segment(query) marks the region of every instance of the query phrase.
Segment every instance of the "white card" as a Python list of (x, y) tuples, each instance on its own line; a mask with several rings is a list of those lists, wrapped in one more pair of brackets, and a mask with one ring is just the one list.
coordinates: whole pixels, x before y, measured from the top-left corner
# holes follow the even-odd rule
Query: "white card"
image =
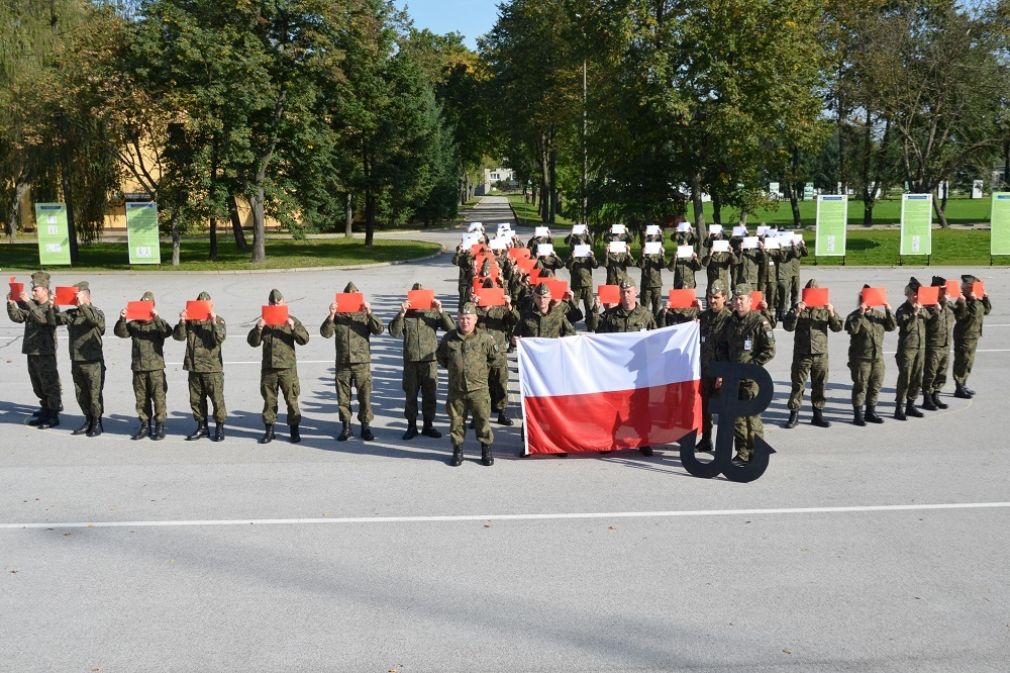
[(692, 225), (688, 222), (682, 222), (677, 225), (677, 232), (685, 233), (692, 231)]
[(661, 236), (662, 234), (661, 229), (659, 225), (647, 225), (646, 230), (646, 235), (651, 236)]
[(545, 257), (550, 255), (554, 253), (554, 248), (553, 244), (547, 243), (541, 243), (536, 246), (537, 252), (537, 257)]
[(468, 229), (469, 232), (475, 232), (484, 230), (483, 224), (480, 222), (471, 222)]
[(723, 229), (722, 225), (718, 224), (709, 225), (709, 234), (717, 234), (722, 233)]
[(765, 241), (765, 250), (777, 250), (781, 248), (780, 242), (779, 238), (768, 236)]
[(661, 255), (663, 251), (662, 243), (657, 241), (651, 241), (644, 244), (644, 253), (648, 255)]
[(573, 253), (574, 258), (581, 258), (588, 257), (591, 251), (591, 246), (587, 244), (578, 244), (574, 246)]
[(761, 236), (766, 236), (772, 227), (765, 225), (759, 225), (757, 228), (756, 235), (760, 237)]
[(497, 226), (497, 230), (499, 234), (512, 231), (510, 223), (506, 222), (504, 223), (499, 223)]
[(534, 234), (535, 237), (544, 238), (550, 237), (550, 231), (548, 227), (543, 226), (535, 227)]
[(627, 233), (626, 225), (622, 224), (613, 224), (610, 228), (611, 233), (618, 234), (623, 234)]
[(608, 250), (610, 253), (617, 254), (625, 253), (627, 249), (627, 244), (623, 241), (611, 241), (608, 245)]
[(588, 226), (585, 224), (574, 224), (572, 228), (571, 234), (579, 236), (588, 234)]
[(679, 245), (677, 249), (677, 257), (683, 259), (689, 259), (693, 257), (694, 253), (694, 249), (692, 245)]
[(754, 236), (747, 236), (742, 239), (742, 249), (757, 249), (759, 241), (758, 237)]
[(730, 242), (726, 240), (717, 240), (713, 242), (712, 247), (712, 251), (716, 253), (726, 252), (730, 252)]
[(733, 236), (739, 237), (743, 237), (747, 236), (747, 230), (745, 226), (733, 226)]
[(464, 250), (468, 250), (474, 245), (480, 243), (481, 236), (480, 233), (469, 233), (463, 235), (461, 242), (462, 247)]
[(497, 251), (502, 250), (506, 250), (509, 246), (510, 241), (508, 238), (496, 237), (490, 241), (489, 246), (491, 249)]

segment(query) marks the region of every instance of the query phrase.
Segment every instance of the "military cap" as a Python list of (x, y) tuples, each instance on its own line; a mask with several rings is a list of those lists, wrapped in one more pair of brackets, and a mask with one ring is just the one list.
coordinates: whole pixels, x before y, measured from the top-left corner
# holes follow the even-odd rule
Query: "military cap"
[(277, 289), (272, 289), (269, 294), (268, 299), (268, 303), (272, 305), (276, 305), (279, 301), (283, 300), (283, 296), (281, 292)]
[(709, 295), (722, 294), (726, 294), (727, 290), (724, 282), (720, 279), (716, 279), (709, 287), (708, 292)]
[(625, 289), (635, 288), (636, 286), (633, 280), (627, 277), (621, 281), (619, 285), (620, 289), (624, 290)]
[(539, 283), (535, 289), (535, 294), (542, 296), (549, 296), (551, 293), (550, 287), (545, 283)]
[(419, 290), (424, 288), (420, 282), (416, 282), (412, 285), (411, 290)]
[(946, 279), (938, 276), (932, 276), (931, 286), (936, 287), (942, 287), (946, 285)]
[(495, 287), (494, 281), (489, 277), (485, 277), (482, 282), (482, 287), (487, 288), (491, 288)]
[(865, 284), (864, 282), (863, 289), (868, 289), (872, 287), (868, 284)]
[(33, 287), (37, 287), (40, 286), (48, 289), (50, 285), (50, 273), (43, 271), (36, 271), (31, 276)]
[(76, 288), (80, 291), (90, 291), (89, 281), (80, 281), (72, 286)]
[(911, 277), (908, 283), (905, 288), (905, 293), (912, 292), (916, 292), (921, 286), (921, 284), (915, 277)]
[(973, 275), (969, 274), (965, 274), (961, 276), (962, 282), (968, 284), (972, 284), (979, 281), (979, 279)]
[(348, 282), (344, 289), (344, 293), (348, 293), (359, 292), (357, 286), (352, 282)]
[(477, 315), (476, 306), (473, 302), (466, 302), (459, 308), (459, 315)]
[(145, 291), (141, 297), (141, 301), (156, 301), (153, 292), (149, 291)]
[(808, 288), (817, 288), (819, 287), (816, 280), (814, 278), (810, 278), (804, 287)]
[(752, 288), (750, 284), (744, 283), (738, 283), (734, 289), (734, 297), (741, 296), (748, 296), (753, 292)]
[(203, 301), (207, 301), (211, 300), (211, 297), (209, 293), (205, 291), (201, 291), (197, 297), (197, 300)]

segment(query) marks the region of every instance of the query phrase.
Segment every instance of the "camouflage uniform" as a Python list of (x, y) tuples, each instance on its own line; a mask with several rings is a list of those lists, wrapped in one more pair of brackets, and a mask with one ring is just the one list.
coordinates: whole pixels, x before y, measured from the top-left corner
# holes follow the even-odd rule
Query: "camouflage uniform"
[[(301, 419), (299, 404), (300, 386), (297, 368), (296, 345), (306, 345), (310, 337), (303, 324), (296, 318), (289, 315), (289, 319), (293, 324), (254, 326), (247, 335), (247, 343), (253, 348), (262, 347), (260, 391), (264, 401), (262, 420), (267, 430), (260, 443), (265, 443), (273, 438), (272, 428), (276, 422), (278, 410), (278, 388), (283, 394), (287, 409), (287, 423), (291, 430), (291, 442), (300, 442), (299, 426)], [(270, 291), (269, 304), (275, 305), (284, 298), (277, 289)]]
[(888, 307), (883, 311), (871, 308), (865, 312), (858, 308), (847, 316), (844, 327), (851, 337), (848, 352), (848, 363), (853, 383), (851, 398), (855, 413), (855, 421), (858, 426), (862, 424), (862, 408), (865, 403), (866, 410), (866, 420), (881, 422), (875, 411), (879, 392), (884, 378), (885, 368), (883, 353), (884, 332), (894, 331), (897, 326), (896, 319)]
[(656, 317), (657, 327), (665, 327), (690, 322), (698, 319), (701, 312), (698, 308), (694, 307), (672, 309), (664, 307)]
[[(721, 281), (726, 288), (731, 287), (731, 271), (736, 263), (736, 256), (732, 251), (728, 252), (713, 252), (709, 251), (701, 260), (701, 264), (706, 268), (707, 280), (708, 284), (706, 294), (711, 294), (711, 290), (713, 283), (717, 280)], [(711, 239), (709, 239), (707, 248), (711, 246)]]
[[(896, 359), (899, 371), (896, 386), (896, 406), (895, 417), (902, 421), (905, 415), (919, 416), (923, 415), (913, 406), (922, 382), (925, 350), (925, 324), (922, 310), (913, 308), (911, 301), (907, 300), (897, 310), (895, 316), (899, 332)], [(920, 284), (913, 278), (906, 290), (916, 291)]]
[[(710, 408), (712, 399), (718, 396), (719, 390), (715, 388), (715, 379), (710, 373), (709, 364), (716, 360), (716, 350), (720, 334), (724, 326), (731, 315), (731, 311), (725, 306), (717, 312), (711, 305), (699, 315), (701, 376), (700, 391), (702, 411), (702, 440), (698, 447), (707, 450), (712, 450), (711, 440), (713, 424)], [(712, 288), (715, 293), (726, 294), (727, 290), (720, 280)]]
[(477, 304), (476, 311), (478, 318), (477, 330), (489, 334), (493, 339), (496, 345), (496, 358), (489, 370), (489, 385), (491, 408), (499, 413), (499, 422), (506, 425), (512, 424), (505, 413), (508, 402), (508, 389), (509, 373), (506, 356), (510, 339), (514, 326), (514, 315), (511, 308), (504, 306), (482, 307)]
[[(534, 337), (555, 338), (574, 335), (576, 331), (569, 317), (572, 306), (567, 302), (552, 301), (546, 313), (541, 313), (538, 306), (534, 303), (529, 303), (521, 309), (513, 309), (513, 319), (515, 323), (514, 332), (516, 337)], [(545, 285), (541, 284), (536, 288), (535, 292), (544, 296), (549, 295), (551, 290)]]
[[(26, 302), (15, 297), (7, 303), (8, 316), (13, 322), (25, 324), (22, 342), (22, 353), (27, 356), (27, 363), (32, 389), (40, 403), (39, 417), (31, 424), (49, 427), (59, 424), (58, 414), (63, 408), (61, 398), (61, 387), (56, 357), (56, 309), (53, 298), (41, 304), (30, 298)], [(32, 273), (33, 285), (49, 288), (50, 276), (45, 272)]]
[(701, 263), (696, 254), (690, 258), (678, 258), (675, 254), (668, 264), (667, 268), (674, 273), (674, 289), (692, 289), (696, 288), (696, 280), (695, 273), (702, 268)]
[(630, 252), (615, 254), (608, 252), (606, 256), (605, 264), (606, 268), (606, 283), (612, 285), (618, 285), (628, 278), (627, 273), (628, 266), (634, 266), (636, 262)]
[[(811, 394), (815, 425), (827, 426), (820, 413), (826, 403), (825, 387), (827, 382), (829, 368), (828, 351), (828, 328), (833, 332), (840, 332), (843, 328), (843, 321), (834, 311), (826, 308), (805, 308), (801, 311), (794, 306), (783, 318), (783, 327), (788, 332), (795, 332), (791, 376), (791, 391), (787, 406), (791, 412), (796, 412), (800, 408), (807, 379), (810, 378), (812, 390)], [(787, 426), (795, 425), (796, 419), (792, 413)], [(812, 279), (806, 287), (817, 287)]]
[(758, 276), (758, 288), (763, 291), (765, 301), (768, 306), (768, 311), (774, 315), (779, 315), (782, 310), (778, 289), (778, 267), (781, 260), (781, 251), (777, 249), (763, 249)]
[[(180, 320), (174, 328), (173, 337), (176, 341), (186, 341), (184, 368), (189, 373), (188, 380), (190, 405), (194, 419), (198, 424), (198, 430), (189, 436), (196, 439), (207, 434), (208, 412), (208, 398), (213, 405), (213, 417), (217, 426), (214, 441), (223, 440), (223, 425), (227, 418), (227, 412), (224, 396), (224, 382), (222, 344), (226, 337), (226, 325), (223, 318), (216, 316), (215, 320)], [(210, 301), (210, 295), (202, 291), (197, 300)]]
[(939, 399), (938, 395), (946, 382), (955, 316), (952, 304), (946, 300), (945, 291), (946, 279), (934, 276), (932, 284), (941, 288), (939, 305), (925, 307), (924, 319), (926, 331), (925, 356), (922, 386), (924, 401), (923, 407), (930, 410), (947, 408), (948, 405)]
[(665, 254), (657, 255), (647, 255), (643, 253), (637, 264), (641, 269), (641, 294), (639, 301), (656, 316), (663, 306), (663, 286), (662, 271), (666, 263)]
[(474, 275), (474, 259), (469, 250), (459, 250), (454, 255), (451, 263), (459, 268), (458, 287), (459, 302), (461, 306), (468, 298), (471, 292)]
[(584, 315), (588, 316), (592, 309), (594, 298), (594, 289), (593, 270), (599, 267), (599, 263), (594, 254), (583, 258), (570, 257), (566, 265), (570, 273), (570, 286), (574, 295), (573, 302), (581, 302)]
[[(153, 439), (163, 438), (164, 426), (167, 415), (166, 404), (167, 382), (165, 374), (164, 341), (172, 335), (172, 326), (159, 316), (155, 316), (151, 321), (128, 321), (121, 316), (114, 327), (113, 333), (119, 338), (131, 338), (131, 369), (133, 373), (133, 389), (135, 394), (136, 410), (141, 427), (137, 440), (150, 433)], [(142, 301), (154, 301), (153, 293), (145, 293), (142, 297)], [(150, 427), (152, 420), (155, 425), (154, 432)]]
[[(67, 325), (68, 331), (71, 368), (77, 401), (86, 419), (86, 424), (74, 432), (78, 435), (87, 432), (88, 436), (96, 436), (102, 432), (101, 419), (104, 409), (103, 393), (106, 369), (103, 352), (103, 338), (106, 328), (104, 312), (90, 304), (74, 306), (65, 312), (54, 312), (54, 317), (57, 325)], [(81, 282), (74, 285), (80, 291), (91, 292), (87, 282)]]
[[(421, 413), (425, 429), (430, 431), (436, 412), (436, 394), (438, 375), (435, 354), (438, 343), (437, 331), (441, 329), (445, 331), (453, 330), (454, 324), (450, 314), (437, 309), (423, 310), (410, 309), (397, 315), (388, 326), (389, 332), (392, 336), (403, 339), (403, 369), (402, 386), (406, 396), (404, 415), (408, 422), (408, 429), (413, 426), (415, 431), (418, 412), (417, 396), (421, 393)], [(418, 284), (414, 289), (421, 289)]]
[(984, 316), (989, 315), (992, 307), (987, 294), (980, 298), (966, 298), (971, 285), (979, 279), (966, 274), (963, 279), (962, 294), (955, 306), (955, 323), (953, 331), (954, 352), (953, 377), (957, 388), (955, 395), (959, 397), (971, 397), (975, 393), (965, 385), (971, 372), (978, 341), (982, 337)]
[[(788, 293), (789, 302), (788, 306), (795, 305), (799, 299), (801, 283), (800, 275), (801, 269), (801, 258), (808, 255), (808, 251), (805, 243), (798, 243), (797, 245), (786, 248), (786, 253), (783, 258), (785, 267), (785, 286)], [(785, 299), (786, 294), (783, 294), (781, 303), (783, 312), (786, 308)]]

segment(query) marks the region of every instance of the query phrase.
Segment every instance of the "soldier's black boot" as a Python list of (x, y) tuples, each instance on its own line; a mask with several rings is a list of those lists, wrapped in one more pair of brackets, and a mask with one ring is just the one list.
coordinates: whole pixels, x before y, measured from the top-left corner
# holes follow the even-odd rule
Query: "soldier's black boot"
[(905, 408), (905, 412), (906, 416), (920, 418), (924, 416), (923, 413), (916, 408), (914, 402), (911, 400), (907, 400)]
[(46, 429), (56, 427), (60, 424), (58, 412), (54, 411), (50, 411), (46, 416), (40, 417), (40, 422), (37, 427), (40, 429)]
[(342, 422), (342, 429), (341, 433), (337, 437), (337, 441), (345, 441), (350, 438), (351, 434), (350, 426), (349, 422)]
[(217, 442), (223, 441), (225, 435), (224, 430), (224, 426), (223, 422), (221, 423), (216, 423), (215, 428), (215, 432), (212, 441)]
[(974, 390), (966, 386), (963, 386), (964, 391), (970, 396), (974, 396), (976, 393)]
[(301, 438), (299, 425), (295, 424), (289, 426), (290, 433), (289, 440), (292, 443), (301, 443)]
[(514, 421), (508, 416), (505, 410), (500, 411), (497, 419), (497, 423), (506, 426), (510, 426), (514, 425)]
[(823, 410), (815, 407), (813, 410), (813, 418), (812, 416), (811, 424), (818, 427), (827, 428), (831, 426), (830, 422), (823, 418)]
[(931, 394), (932, 400), (936, 407), (941, 410), (947, 409), (949, 406), (944, 402), (940, 400), (938, 391)]
[(422, 435), (433, 438), (442, 438), (442, 433), (433, 427), (432, 421), (426, 420), (423, 425), (421, 432)]
[(790, 410), (790, 414), (788, 420), (784, 423), (782, 427), (788, 429), (795, 428), (798, 424), (798, 410)]
[(368, 423), (362, 423), (362, 426), (360, 435), (363, 441), (370, 441), (374, 440), (374, 435), (371, 430)]
[(32, 419), (37, 418), (45, 413), (46, 409), (45, 404), (41, 404), (38, 409), (34, 411), (31, 415)]
[(866, 421), (864, 419), (863, 411), (862, 407), (858, 406), (853, 406), (853, 424), (861, 427), (866, 425)]
[(139, 427), (135, 433), (131, 436), (131, 440), (139, 440), (144, 438), (149, 435), (150, 431), (149, 423), (144, 421), (140, 421)]
[(188, 441), (193, 441), (209, 436), (209, 432), (207, 422), (203, 421), (204, 422), (198, 422), (197, 426), (193, 432), (185, 438)]
[(258, 443), (262, 444), (266, 444), (271, 442), (275, 437), (274, 428), (274, 424), (266, 424), (264, 433), (258, 441)]
[(964, 386), (957, 385), (955, 390), (954, 397), (962, 399), (971, 399), (972, 396), (967, 390)]
[(94, 422), (92, 416), (85, 416), (85, 420), (83, 424), (79, 427), (73, 430), (71, 434), (76, 436), (88, 433), (91, 429)]
[(870, 423), (881, 424), (884, 422), (883, 418), (877, 414), (875, 410), (875, 406), (871, 405), (867, 405), (865, 415), (865, 420)]
[(463, 457), (462, 450), (461, 446), (453, 445), (453, 453), (452, 457), (449, 462), (450, 466), (456, 467), (461, 465), (463, 461)]
[(640, 453), (644, 456), (650, 457), (654, 455), (654, 452), (651, 446), (645, 445), (639, 447)]
[(159, 422), (155, 424), (154, 429), (150, 432), (152, 440), (157, 441), (163, 440), (165, 437), (165, 428), (164, 423)]
[(923, 402), (922, 407), (923, 409), (933, 411), (938, 409), (933, 400), (932, 394), (928, 392), (923, 392)]
[(481, 461), (482, 465), (486, 466), (490, 466), (494, 464), (494, 460), (492, 450), (490, 445), (486, 444), (481, 444), (482, 453), (482, 457)]
[(895, 411), (893, 417), (897, 420), (906, 421), (906, 415), (904, 406), (901, 401), (897, 401), (895, 407)]
[(96, 437), (101, 435), (103, 431), (103, 427), (101, 417), (93, 417), (92, 420), (93, 421), (91, 427), (87, 432), (87, 437)]
[(407, 430), (405, 432), (402, 437), (403, 440), (409, 440), (417, 436), (418, 432), (416, 420), (414, 421), (408, 422)]

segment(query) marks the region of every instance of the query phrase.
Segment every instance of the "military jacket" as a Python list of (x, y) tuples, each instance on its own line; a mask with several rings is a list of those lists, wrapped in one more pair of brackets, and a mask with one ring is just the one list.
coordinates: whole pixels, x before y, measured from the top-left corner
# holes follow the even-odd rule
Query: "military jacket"
[(808, 251), (805, 243), (794, 246), (790, 246), (786, 249), (790, 252), (784, 258), (784, 264), (786, 272), (790, 277), (797, 277), (800, 275), (801, 263), (801, 258), (808, 255)]
[(570, 285), (573, 289), (580, 288), (592, 288), (594, 284), (593, 277), (593, 269), (599, 268), (599, 262), (594, 255), (582, 258), (577, 258), (573, 257), (569, 259), (566, 265), (570, 273)]
[(594, 310), (591, 328), (598, 333), (616, 333), (644, 331), (656, 328), (655, 317), (650, 311), (640, 304), (628, 311), (619, 304), (598, 314)]
[(913, 354), (918, 351), (925, 348), (925, 324), (922, 309), (916, 312), (906, 300), (897, 310), (895, 316), (899, 331), (897, 352), (904, 355)]
[(538, 270), (551, 272), (548, 274), (540, 274), (543, 275), (553, 275), (558, 270), (565, 267), (563, 260), (556, 254), (538, 257), (535, 266)]
[(184, 359), (184, 369), (191, 372), (202, 373), (223, 373), (222, 344), (226, 337), (226, 325), (224, 319), (218, 316), (213, 322), (209, 320), (182, 320), (174, 327), (173, 338), (178, 341), (186, 341), (186, 351)]
[(608, 252), (606, 258), (607, 280), (608, 284), (618, 284), (628, 276), (626, 270), (629, 265), (635, 265), (636, 262), (630, 253), (613, 254)]
[(736, 363), (751, 363), (763, 366), (775, 356), (775, 342), (773, 328), (763, 313), (752, 310), (742, 317), (733, 313), (728, 317), (718, 336), (715, 360)]
[(643, 254), (639, 260), (638, 265), (641, 269), (641, 280), (640, 287), (643, 289), (662, 288), (663, 284), (662, 271), (665, 265), (665, 259), (664, 255), (647, 255)]
[(687, 308), (673, 309), (662, 308), (656, 318), (657, 326), (663, 327), (686, 323), (698, 319), (700, 312), (698, 308), (692, 307)]
[(55, 312), (54, 317), (57, 325), (66, 325), (68, 329), (70, 357), (72, 362), (96, 362), (103, 361), (103, 339), (106, 329), (105, 317), (103, 312), (92, 305), (82, 305), (70, 309), (65, 312)]
[(468, 250), (460, 251), (455, 253), (452, 259), (452, 264), (459, 267), (459, 280), (460, 284), (469, 284), (472, 280), (474, 273), (473, 264), (474, 266), (474, 258)]
[(383, 331), (383, 327), (380, 321), (373, 315), (365, 311), (361, 311), (353, 313), (336, 313), (332, 319), (327, 315), (320, 327), (320, 335), (325, 338), (335, 337), (336, 365), (368, 363), (371, 361), (370, 352), (370, 335), (380, 335)]
[(309, 335), (305, 327), (298, 319), (290, 316), (295, 326), (291, 327), (285, 323), (281, 325), (265, 325), (261, 328), (254, 326), (250, 331), (247, 337), (248, 344), (253, 347), (262, 347), (262, 360), (261, 367), (262, 371), (293, 368), (297, 365), (295, 346), (308, 344)]
[(155, 316), (152, 321), (128, 321), (121, 316), (114, 327), (113, 333), (119, 338), (131, 338), (131, 370), (137, 372), (142, 372), (163, 370), (165, 366), (163, 347), (165, 339), (172, 335), (172, 326), (159, 316)]
[(489, 371), (491, 366), (496, 363), (499, 357), (499, 350), (493, 338), (486, 332), (475, 330), (468, 335), (463, 335), (457, 328), (442, 337), (436, 352), (437, 362), (448, 371), (448, 396), (453, 397), (474, 392), (487, 391), (489, 387)]
[(761, 249), (747, 249), (741, 251), (739, 255), (739, 262), (737, 276), (737, 283), (746, 283), (756, 287), (758, 286), (761, 267), (762, 267), (764, 254)]
[(497, 347), (502, 354), (508, 349), (508, 343), (514, 324), (514, 313), (511, 308), (504, 306), (477, 307), (478, 318), (477, 331), (487, 332), (494, 340)]
[(703, 368), (716, 359), (716, 351), (720, 333), (731, 315), (731, 311), (725, 307), (719, 312), (709, 309), (702, 311), (699, 318), (700, 338), (700, 357)]
[(541, 314), (535, 305), (526, 306), (522, 311), (515, 311), (516, 322), (515, 335), (521, 337), (541, 337), (554, 338), (574, 335), (576, 331), (568, 317), (568, 307), (566, 302), (556, 302), (551, 305), (546, 314)]
[(56, 355), (56, 338), (55, 334), (56, 324), (55, 314), (59, 312), (52, 303), (39, 304), (32, 299), (26, 301), (19, 301), (7, 304), (8, 315), (13, 322), (25, 324), (24, 333), (22, 341), (22, 353), (26, 355)]
[(988, 294), (981, 299), (965, 299), (956, 303), (954, 310), (955, 320), (953, 335), (957, 341), (974, 340), (982, 336), (984, 316), (989, 315), (991, 309), (991, 305)]
[(729, 274), (731, 269), (736, 262), (736, 255), (732, 252), (708, 253), (702, 260), (702, 265), (706, 267), (707, 276), (710, 281), (719, 278), (721, 278), (729, 288), (730, 282)]
[(894, 331), (897, 326), (896, 319), (889, 309), (882, 311), (875, 309), (871, 309), (864, 314), (858, 309), (849, 314), (845, 321), (845, 329), (851, 336), (848, 354), (849, 362), (858, 361), (875, 361), (883, 359), (883, 351), (884, 333)]
[(783, 326), (786, 331), (795, 332), (793, 356), (824, 355), (828, 354), (828, 329), (834, 332), (840, 332), (843, 328), (843, 320), (835, 313), (830, 311), (826, 308), (806, 308), (799, 312), (794, 306), (783, 318)]
[(674, 256), (670, 261), (667, 268), (674, 272), (674, 287), (680, 289), (692, 289), (696, 287), (696, 283), (695, 272), (702, 268), (700, 260), (694, 257), (685, 259)]
[(391, 336), (403, 338), (403, 357), (405, 362), (430, 362), (435, 360), (435, 355), (438, 344), (437, 329), (448, 331), (454, 328), (454, 321), (448, 313), (438, 310), (409, 310), (396, 316), (389, 324), (388, 328)]
[(924, 317), (926, 341), (926, 347), (932, 350), (949, 349), (951, 342), (951, 335), (955, 322), (954, 310), (949, 302), (945, 301), (938, 305), (924, 307)]
[(794, 261), (798, 266), (799, 252), (792, 246), (787, 246), (779, 249), (777, 261), (777, 272), (775, 276), (778, 281), (785, 282), (794, 276), (798, 276), (799, 273), (797, 265), (795, 272), (793, 270)]

